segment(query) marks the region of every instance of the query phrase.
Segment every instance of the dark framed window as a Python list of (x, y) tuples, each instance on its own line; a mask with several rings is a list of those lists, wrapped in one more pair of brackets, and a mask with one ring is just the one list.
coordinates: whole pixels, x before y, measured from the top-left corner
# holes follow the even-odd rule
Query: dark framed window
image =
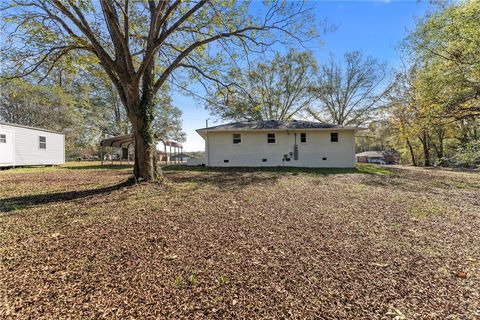
[(307, 134), (305, 133), (300, 133), (300, 142), (302, 143), (306, 143), (307, 141)]
[(240, 144), (241, 142), (241, 134), (233, 134), (232, 138), (233, 138), (232, 142), (234, 143), (232, 144)]
[(6, 135), (4, 134), (0, 134), (0, 143), (5, 143), (7, 142), (6, 137)]
[(276, 140), (275, 133), (268, 133), (267, 136), (267, 142), (270, 143), (276, 143)]
[(331, 142), (337, 142), (339, 141), (339, 137), (338, 132), (331, 132), (330, 137), (331, 135)]
[(39, 148), (42, 149), (46, 149), (46, 137), (43, 136), (39, 136)]

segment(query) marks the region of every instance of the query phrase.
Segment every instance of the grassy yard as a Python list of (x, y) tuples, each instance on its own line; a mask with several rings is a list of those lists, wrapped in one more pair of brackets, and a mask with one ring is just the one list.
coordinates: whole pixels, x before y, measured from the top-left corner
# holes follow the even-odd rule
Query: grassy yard
[(400, 167), (390, 168), (363, 166), (353, 170), (297, 170), (268, 168), (261, 170), (211, 170), (200, 168), (167, 167), (164, 171), (165, 178), (162, 183), (133, 185), (127, 183), (131, 168), (118, 166), (99, 167), (96, 163), (79, 163), (57, 168), (16, 169), (0, 172), (0, 318), (170, 318), (225, 318), (408, 319), (480, 319), (480, 174)]

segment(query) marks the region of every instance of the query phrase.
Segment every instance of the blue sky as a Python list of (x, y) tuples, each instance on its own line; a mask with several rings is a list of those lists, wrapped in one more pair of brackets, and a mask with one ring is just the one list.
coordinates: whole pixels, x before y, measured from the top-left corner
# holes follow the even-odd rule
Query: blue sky
[[(329, 23), (337, 26), (337, 30), (322, 37), (323, 45), (309, 44), (320, 64), (332, 53), (338, 58), (348, 51), (360, 50), (382, 62), (386, 62), (390, 68), (398, 67), (400, 63), (400, 55), (396, 47), (399, 43), (414, 26), (415, 18), (421, 17), (428, 8), (428, 1), (419, 2), (415, 0), (409, 1), (380, 0), (376, 1), (315, 1), (317, 20), (326, 18)], [(187, 139), (183, 146), (185, 151), (196, 151), (204, 149), (204, 141), (194, 130), (205, 126), (205, 120), (209, 117), (209, 125), (218, 123), (200, 103), (192, 98), (174, 94), (174, 104), (183, 111), (183, 128), (187, 135)]]

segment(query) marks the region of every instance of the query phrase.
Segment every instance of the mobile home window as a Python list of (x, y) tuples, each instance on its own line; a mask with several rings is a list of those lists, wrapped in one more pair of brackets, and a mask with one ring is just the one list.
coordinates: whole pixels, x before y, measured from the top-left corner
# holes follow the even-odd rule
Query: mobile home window
[(300, 133), (300, 141), (301, 143), (305, 143), (307, 142), (307, 138), (306, 133)]
[(267, 136), (267, 142), (270, 143), (275, 143), (276, 141), (275, 133), (268, 133)]
[(338, 139), (338, 132), (332, 132), (331, 135), (331, 142), (336, 142), (340, 141)]
[(4, 134), (0, 134), (0, 143), (6, 143), (7, 142), (6, 139), (6, 135)]
[(233, 134), (233, 144), (240, 144), (241, 142), (241, 134)]
[(46, 137), (43, 136), (39, 136), (39, 148), (42, 149), (46, 149)]

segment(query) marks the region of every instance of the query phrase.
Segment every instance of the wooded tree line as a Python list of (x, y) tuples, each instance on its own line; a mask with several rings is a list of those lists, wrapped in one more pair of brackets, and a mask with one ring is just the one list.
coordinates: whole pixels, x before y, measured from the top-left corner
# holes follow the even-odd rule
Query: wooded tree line
[[(99, 142), (102, 138), (130, 133), (131, 127), (115, 88), (104, 78), (103, 73), (81, 72), (77, 74), (72, 71), (59, 70), (53, 72), (39, 84), (37, 77), (4, 80), (0, 81), (0, 120), (7, 122), (42, 128), (64, 133), (66, 138), (66, 158), (72, 160), (94, 155), (98, 155), (98, 148)], [(157, 135), (162, 138), (183, 141), (185, 136), (181, 124), (181, 110), (171, 104), (171, 98), (168, 90), (157, 97), (154, 129)]]
[(419, 21), (415, 29), (405, 40), (404, 47), (409, 59), (408, 67), (397, 74), (394, 84), (395, 90), (390, 94), (389, 102), (385, 107), (391, 132), (389, 139), (390, 145), (398, 149), (413, 164), (428, 166), (434, 164), (441, 165), (474, 167), (480, 165), (480, 107), (479, 103), (480, 83), (480, 1), (460, 1), (447, 6), (441, 4)]

